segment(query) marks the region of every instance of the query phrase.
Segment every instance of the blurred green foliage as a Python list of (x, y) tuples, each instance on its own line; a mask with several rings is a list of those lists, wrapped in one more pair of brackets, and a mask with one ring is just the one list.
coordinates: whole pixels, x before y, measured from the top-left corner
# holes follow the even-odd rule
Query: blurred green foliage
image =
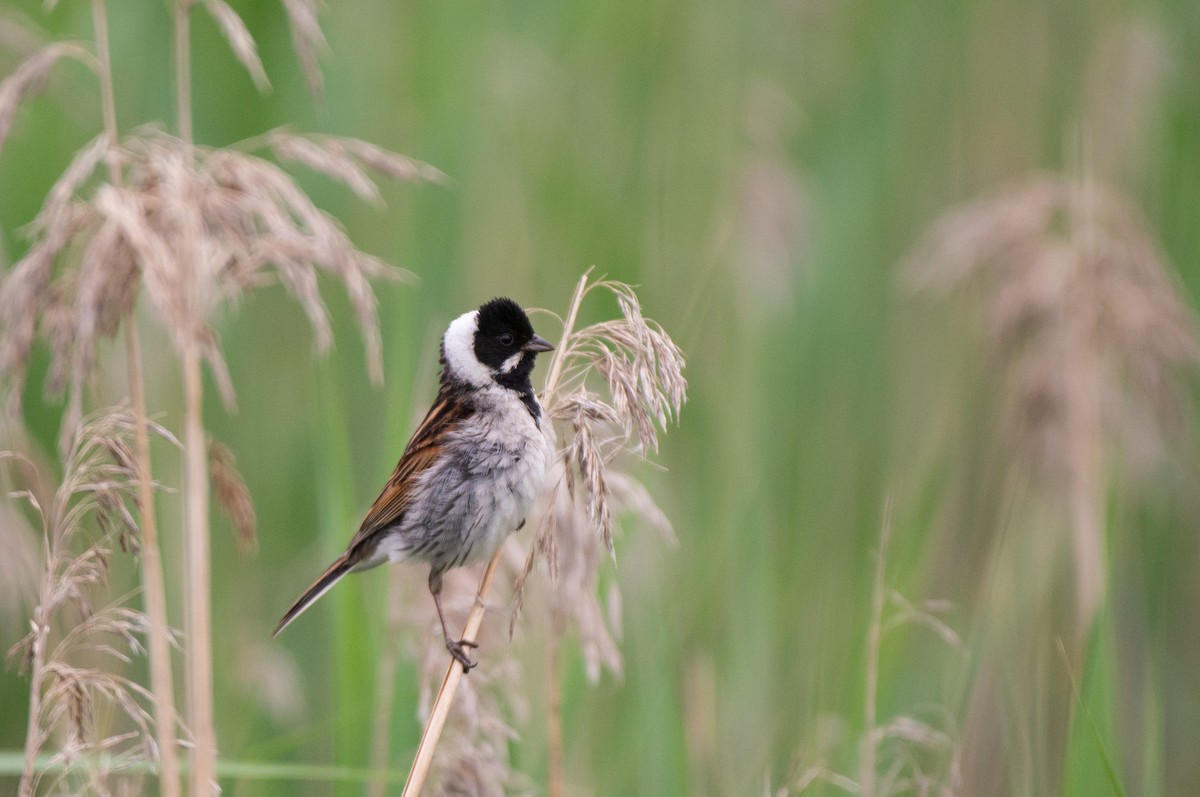
[[(337, 349), (317, 360), (304, 316), (278, 288), (256, 294), (221, 324), (240, 411), (229, 416), (209, 390), (207, 428), (234, 451), (258, 509), (260, 551), (241, 555), (223, 517), (214, 529), (217, 729), (225, 760), (367, 766), (376, 665), (385, 634), (383, 571), (349, 580), (277, 642), (267, 637), (280, 612), (352, 533), (432, 393), (437, 334), (452, 317), (498, 293), (559, 312), (586, 267), (638, 285), (647, 314), (661, 322), (688, 354), (691, 400), (658, 457), (667, 469), (642, 472), (677, 529), (679, 547), (627, 526), (616, 544), (623, 599), (625, 677), (589, 684), (570, 645), (563, 673), (569, 794), (750, 794), (788, 786), (813, 765), (857, 777), (873, 565), (885, 496), (897, 501), (886, 581), (912, 600), (949, 598), (961, 652), (908, 625), (885, 636), (879, 663), (879, 716), (917, 715), (971, 746), (970, 708), (982, 678), (994, 677), (1012, 710), (976, 739), (1007, 738), (993, 762), (963, 771), (1001, 793), (1097, 795), (1109, 792), (1108, 756), (1126, 794), (1185, 794), (1200, 780), (1200, 659), (1194, 387), (1173, 435), (1180, 448), (1141, 491), (1114, 486), (1107, 501), (1108, 589), (1104, 610), (1079, 649), (1079, 697), (1040, 699), (1068, 682), (1055, 642), (1062, 599), (1004, 570), (1003, 540), (1021, 542), (1024, 518), (996, 477), (999, 451), (977, 318), (905, 291), (895, 268), (941, 211), (1035, 170), (1090, 174), (1090, 153), (1119, 153), (1101, 176), (1134, 199), (1195, 307), (1200, 280), (1200, 5), (1187, 2), (1098, 3), (647, 0), (594, 3), (331, 2), (322, 19), (330, 44), (323, 101), (308, 97), (278, 3), (238, 1), (275, 89), (260, 97), (207, 17), (194, 15), (195, 140), (222, 147), (276, 126), (359, 137), (432, 163), (453, 177), (449, 185), (384, 186), (387, 209), (373, 210), (319, 176), (300, 175), (315, 200), (339, 218), (360, 247), (420, 275), (419, 286), (379, 285), (387, 385), (370, 386), (349, 307), (333, 288)], [(20, 113), (0, 160), (0, 219), (9, 263), (24, 251), (21, 233), (71, 154), (100, 129), (96, 82), (75, 64), (55, 73), (45, 95)], [(173, 117), (167, 6), (111, 2), (119, 122), (123, 129)], [(415, 664), (403, 661), (397, 678), (393, 766), (404, 770), (417, 739)], [(50, 13), (25, 0), (5, 8), (60, 36), (91, 38), (88, 4), (64, 0)], [(528, 676), (532, 712), (512, 750), (517, 768), (542, 784), (547, 765), (536, 678)], [(11, 668), (0, 674), (0, 750), (22, 747), (26, 682)], [(162, 343), (151, 344), (151, 409), (179, 428), (178, 376)], [(328, 794), (329, 784), (230, 776), (223, 783), (226, 795)], [(60, 409), (29, 389), (29, 425), (52, 451)], [(274, 698), (247, 675), (260, 660), (286, 666), (296, 682)], [(175, 483), (175, 454), (158, 448), (160, 480)], [(1057, 578), (1070, 585), (1064, 544)], [(336, 794), (361, 794), (360, 784), (339, 783)], [(168, 493), (163, 514), (180, 511)], [(17, 62), (0, 52), (0, 72)]]

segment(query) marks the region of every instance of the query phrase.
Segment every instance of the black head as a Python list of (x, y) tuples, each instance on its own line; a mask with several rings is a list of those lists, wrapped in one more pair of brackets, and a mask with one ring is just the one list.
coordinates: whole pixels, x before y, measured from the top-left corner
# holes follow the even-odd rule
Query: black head
[(511, 387), (520, 387), (527, 384), (537, 353), (550, 350), (554, 347), (535, 333), (527, 315), (513, 300), (505, 298), (496, 298), (482, 305), (478, 310), (477, 327), (474, 337), (474, 352), (478, 361), (491, 370), (496, 381)]

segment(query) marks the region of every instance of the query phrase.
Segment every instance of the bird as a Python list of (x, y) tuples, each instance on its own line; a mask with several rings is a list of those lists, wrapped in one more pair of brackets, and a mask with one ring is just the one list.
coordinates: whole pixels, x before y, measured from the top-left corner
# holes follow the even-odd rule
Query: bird
[(448, 569), (488, 560), (513, 531), (524, 525), (525, 516), (542, 487), (553, 455), (545, 412), (534, 391), (530, 379), (537, 355), (555, 347), (535, 332), (524, 310), (514, 301), (501, 296), (453, 320), (440, 343), (440, 388), (432, 405), (403, 452), (395, 469), (344, 551), (286, 611), (273, 632), (273, 638), (347, 574), (370, 569), (387, 561), (429, 564), (428, 588), (434, 599), (447, 649), (466, 673), (475, 665), (464, 648), (477, 646), (474, 642), (450, 637), (441, 600), (442, 578)]

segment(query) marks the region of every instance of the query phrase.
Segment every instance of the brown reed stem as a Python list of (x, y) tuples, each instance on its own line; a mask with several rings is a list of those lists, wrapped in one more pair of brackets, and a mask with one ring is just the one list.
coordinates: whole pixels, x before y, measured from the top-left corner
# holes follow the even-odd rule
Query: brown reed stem
[(191, 774), (191, 794), (195, 797), (212, 794), (215, 775), (216, 743), (213, 721), (212, 690), (211, 602), (210, 585), (207, 453), (206, 437), (202, 423), (202, 392), (200, 356), (195, 343), (189, 342), (183, 353), (183, 376), (185, 396), (184, 473), (185, 488), (187, 569), (188, 657), (190, 719), (195, 746)]
[(149, 622), (148, 652), (149, 656), (151, 687), (154, 698), (156, 737), (159, 749), (159, 782), (161, 797), (180, 797), (180, 776), (176, 732), (176, 713), (164, 573), (157, 531), (143, 373), (137, 326), (134, 317), (130, 316), (126, 323), (126, 336), (131, 397), (135, 419), (135, 443), (138, 454), (137, 462), (138, 500), (141, 516), (141, 552), (146, 611)]
[(860, 760), (859, 784), (861, 797), (874, 797), (876, 790), (877, 747), (878, 737), (876, 732), (877, 714), (878, 672), (883, 630), (883, 614), (885, 603), (885, 578), (887, 550), (890, 535), (892, 506), (890, 497), (885, 503), (880, 545), (877, 555), (876, 569), (873, 584), (871, 611), (867, 642), (864, 723), (865, 727)]
[[(145, 610), (149, 621), (148, 642), (151, 688), (154, 698), (155, 724), (159, 758), (159, 784), (161, 797), (180, 797), (180, 788), (173, 676), (170, 655), (166, 595), (154, 500), (148, 423), (139, 336), (135, 313), (131, 314), (125, 325), (130, 396), (134, 415), (137, 456), (138, 505), (141, 517), (141, 552)], [(107, 160), (110, 184), (121, 185), (121, 174), (115, 159), (115, 152), (119, 142), (105, 0), (93, 0), (92, 4), (101, 90), (104, 125), (109, 148)]]
[(564, 791), (563, 766), (563, 738), (561, 709), (562, 705), (561, 686), (559, 677), (561, 628), (554, 616), (555, 608), (550, 606), (550, 625), (547, 643), (546, 679), (547, 699), (547, 746), (549, 759), (547, 793), (548, 797), (563, 797)]
[(582, 275), (572, 299), (567, 316), (565, 320), (560, 344), (555, 350), (548, 375), (542, 391), (543, 398), (546, 402), (554, 393), (566, 356), (567, 343), (570, 339), (582, 300), (587, 291), (587, 283), (590, 273), (590, 269)]
[(190, 25), (189, 14), (192, 0), (176, 0), (174, 6), (173, 23), (175, 36), (177, 125), (179, 138), (190, 147), (193, 142), (191, 95), (190, 44)]
[[(196, 340), (187, 340), (182, 358), (185, 401), (184, 469), (185, 501), (186, 571), (187, 657), (189, 716), (195, 748), (192, 756), (191, 797), (213, 794), (215, 788), (216, 739), (213, 717), (213, 706), (209, 529), (209, 489), (207, 467), (207, 441), (202, 422), (203, 392), (201, 377), (201, 358)], [(177, 124), (179, 137), (189, 149), (193, 143), (191, 95), (190, 42), (190, 18), (191, 0), (175, 0), (173, 17), (175, 39)], [(182, 268), (194, 271), (196, 250), (194, 236), (188, 233), (179, 254)], [(187, 303), (194, 317), (199, 311), (196, 296), (189, 295)], [(188, 290), (193, 294), (197, 289), (194, 272), (188, 282)]]
[[(441, 735), (460, 681), (465, 674), (460, 664), (451, 657), (447, 671), (434, 703), (419, 744), (411, 770), (405, 784), (401, 797), (417, 797), (421, 792), (431, 764), (433, 755)], [(461, 639), (470, 643), (476, 639), (482, 622), (487, 598), (497, 568), (503, 553), (503, 544), (489, 562), (481, 580), (475, 601), (469, 614)]]
[[(40, 725), (42, 694), (41, 686), (45, 664), (45, 652), (46, 642), (49, 632), (49, 623), (43, 605), (36, 606), (33, 619), (36, 634), (31, 642), (30, 696), (28, 722), (24, 750), (24, 762), (19, 788), (19, 797), (34, 797), (35, 765), (40, 743), (41, 730)], [(46, 558), (45, 568), (51, 567), (52, 554), (47, 540), (44, 551)], [(49, 578), (48, 572), (42, 577)]]
[[(1074, 555), (1076, 610), (1079, 619), (1076, 642), (1084, 639), (1104, 598), (1107, 566), (1104, 546), (1105, 526), (1103, 518), (1104, 485), (1103, 480), (1103, 415), (1100, 397), (1104, 395), (1102, 354), (1093, 346), (1079, 351), (1074, 369), (1080, 385), (1075, 399), (1067, 404), (1065, 423), (1070, 431), (1066, 455), (1071, 465), (1068, 492), (1068, 507)], [(1098, 197), (1094, 184), (1086, 178), (1079, 181), (1071, 196), (1081, 220), (1074, 235), (1077, 263), (1101, 249), (1099, 226), (1096, 222)], [(1105, 303), (1099, 287), (1093, 279), (1084, 285), (1091, 292), (1083, 306), (1089, 308), (1100, 308)], [(1092, 326), (1099, 327), (1105, 323), (1094, 316), (1090, 321)]]

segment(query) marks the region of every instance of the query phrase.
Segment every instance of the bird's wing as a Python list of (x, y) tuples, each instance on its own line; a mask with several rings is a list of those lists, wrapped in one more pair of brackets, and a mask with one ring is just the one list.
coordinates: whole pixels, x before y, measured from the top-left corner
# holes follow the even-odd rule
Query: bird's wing
[(442, 390), (408, 444), (392, 475), (366, 515), (358, 531), (348, 546), (349, 552), (366, 540), (375, 532), (393, 525), (401, 519), (413, 502), (413, 493), (417, 478), (439, 458), (448, 443), (448, 436), (456, 427), (473, 414), (474, 410), (451, 391)]

